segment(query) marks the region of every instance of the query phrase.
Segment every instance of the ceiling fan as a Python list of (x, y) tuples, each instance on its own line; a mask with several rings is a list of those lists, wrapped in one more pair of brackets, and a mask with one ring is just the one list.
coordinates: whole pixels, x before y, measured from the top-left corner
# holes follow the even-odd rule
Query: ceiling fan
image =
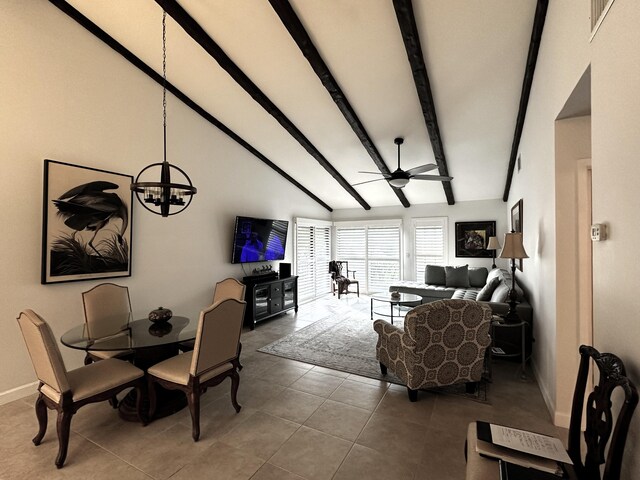
[(398, 169), (389, 174), (378, 172), (359, 171), (358, 173), (374, 174), (383, 176), (383, 178), (356, 183), (351, 186), (354, 186), (383, 180), (387, 180), (392, 187), (397, 188), (403, 188), (409, 183), (410, 179), (440, 181), (449, 181), (454, 178), (449, 176), (429, 175), (421, 175), (424, 173), (438, 168), (436, 164), (427, 164), (412, 168), (405, 171), (400, 168), (400, 147), (404, 142), (403, 138), (395, 138), (394, 142), (398, 147)]

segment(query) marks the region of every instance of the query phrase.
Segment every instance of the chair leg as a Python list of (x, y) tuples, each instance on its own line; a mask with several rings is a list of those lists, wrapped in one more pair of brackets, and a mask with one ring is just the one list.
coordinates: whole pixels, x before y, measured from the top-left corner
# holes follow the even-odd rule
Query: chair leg
[(356, 283), (357, 289), (357, 296), (359, 299), (359, 283)]
[(34, 445), (38, 446), (41, 442), (46, 432), (47, 426), (47, 422), (48, 416), (47, 407), (44, 401), (44, 397), (42, 393), (40, 393), (36, 401), (35, 406), (35, 410), (39, 425), (39, 430), (36, 436), (32, 439)]
[(241, 364), (239, 359), (241, 354), (242, 348), (242, 343), (240, 342), (239, 344), (238, 355), (236, 359), (235, 360), (235, 364), (236, 368), (240, 371), (244, 368), (243, 367)]
[(414, 390), (408, 387), (407, 386), (408, 395), (411, 402), (416, 402), (417, 400), (417, 390)]
[(118, 407), (118, 400), (116, 395), (113, 395), (109, 400), (108, 399), (109, 403), (113, 409), (117, 409)]
[(467, 394), (475, 394), (477, 390), (478, 384), (478, 382), (467, 382), (465, 385), (465, 389)]
[(231, 374), (232, 387), (231, 390), (231, 398), (232, 404), (237, 413), (240, 411), (241, 407), (237, 401), (237, 393), (239, 385), (239, 380), (240, 380), (238, 372), (234, 369)]
[(70, 425), (73, 413), (64, 410), (58, 413), (57, 422), (57, 429), (59, 444), (59, 451), (55, 463), (58, 468), (62, 468), (66, 459), (70, 433)]
[(387, 373), (387, 366), (381, 363), (380, 364), (380, 368), (382, 375), (386, 375)]
[(149, 407), (148, 416), (147, 420), (150, 421), (154, 418), (156, 409), (156, 396), (155, 385), (151, 376), (149, 376), (147, 384), (147, 393), (149, 401)]
[(93, 360), (88, 352), (87, 352), (85, 356), (84, 363), (85, 366), (90, 364), (93, 363)]
[(196, 442), (199, 440), (200, 432), (200, 398), (199, 387), (197, 384), (187, 395), (188, 402), (191, 416), (192, 420), (192, 436), (194, 441)]

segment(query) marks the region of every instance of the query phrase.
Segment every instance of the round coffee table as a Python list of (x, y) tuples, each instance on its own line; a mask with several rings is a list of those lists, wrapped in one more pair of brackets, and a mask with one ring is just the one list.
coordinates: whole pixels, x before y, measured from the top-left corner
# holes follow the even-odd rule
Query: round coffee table
[[(398, 308), (395, 317), (399, 318), (403, 317), (402, 312), (400, 307), (405, 306), (403, 307), (416, 306), (422, 304), (422, 297), (418, 295), (406, 293), (401, 293), (396, 296), (392, 296), (390, 292), (381, 292), (379, 293), (375, 293), (371, 295), (371, 321), (373, 318), (374, 314), (391, 319), (390, 320), (391, 324), (393, 324), (394, 314), (394, 307)], [(388, 314), (380, 312), (374, 310), (374, 300), (378, 302), (388, 303), (390, 313)]]

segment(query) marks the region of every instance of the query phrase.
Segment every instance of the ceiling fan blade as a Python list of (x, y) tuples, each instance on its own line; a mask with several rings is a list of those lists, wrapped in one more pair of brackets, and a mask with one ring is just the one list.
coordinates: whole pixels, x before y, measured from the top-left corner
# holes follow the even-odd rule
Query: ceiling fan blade
[(380, 178), (378, 179), (377, 179), (361, 182), (353, 184), (351, 184), (351, 186), (355, 186), (369, 183), (374, 182), (380, 181), (382, 180), (386, 180), (386, 178)]
[(387, 178), (391, 176), (392, 175), (380, 172), (362, 171), (358, 171), (358, 173), (373, 174), (386, 176), (384, 177)]
[(410, 178), (415, 179), (424, 180), (445, 181), (450, 181), (454, 178), (449, 176), (429, 175), (415, 175)]
[(424, 165), (412, 168), (406, 171), (406, 173), (412, 176), (430, 171), (438, 168), (439, 167), (435, 164), (426, 164)]

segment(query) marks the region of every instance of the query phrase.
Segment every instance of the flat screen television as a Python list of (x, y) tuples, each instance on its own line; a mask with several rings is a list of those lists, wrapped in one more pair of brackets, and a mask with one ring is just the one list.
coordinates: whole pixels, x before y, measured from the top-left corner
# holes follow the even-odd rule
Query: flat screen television
[(282, 220), (262, 219), (250, 217), (236, 216), (233, 245), (232, 263), (243, 263), (278, 260), (283, 260), (285, 257), (285, 251), (288, 228), (288, 220)]

